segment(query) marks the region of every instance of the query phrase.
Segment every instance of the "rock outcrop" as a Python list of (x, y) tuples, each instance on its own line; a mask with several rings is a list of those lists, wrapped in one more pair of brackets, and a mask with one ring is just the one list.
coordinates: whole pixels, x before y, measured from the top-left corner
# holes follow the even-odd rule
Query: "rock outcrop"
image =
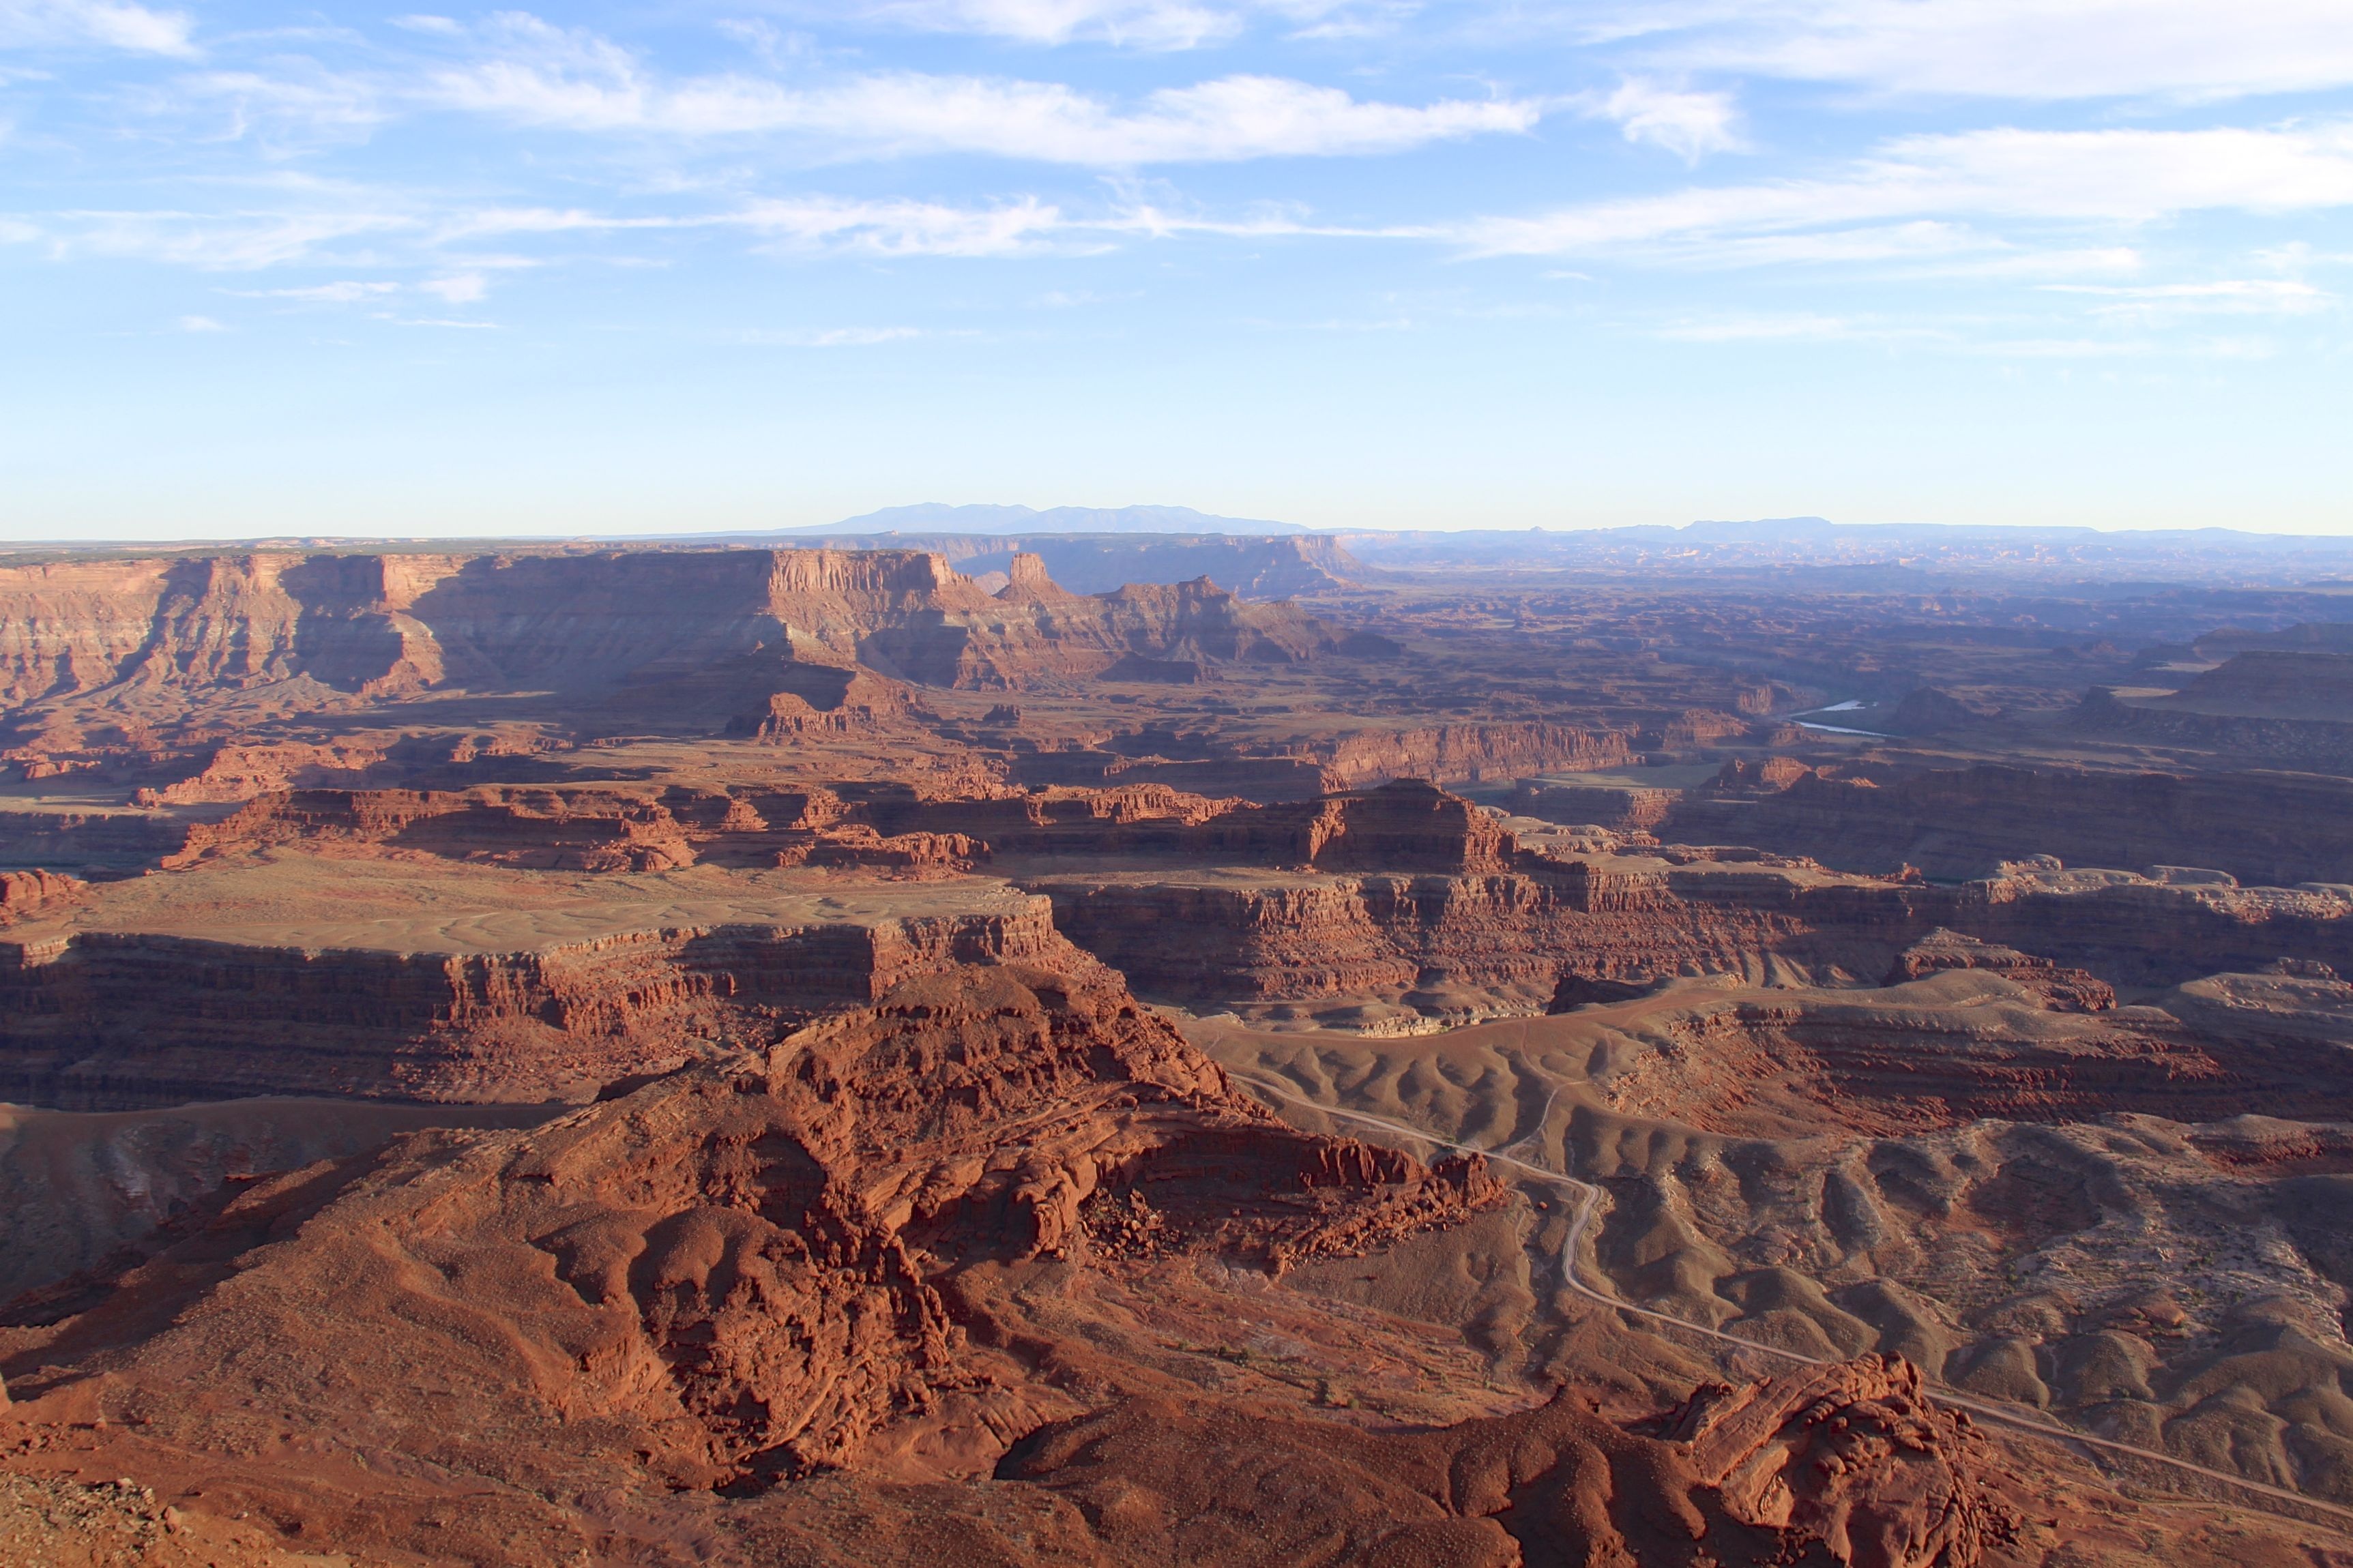
[(2056, 1011), (2097, 1012), (2114, 1008), (2116, 999), (2114, 987), (2081, 970), (2063, 967), (2049, 960), (1940, 928), (1904, 951), (1883, 982), (1890, 985), (1950, 970), (1978, 970), (1997, 973), (2030, 988), (2042, 997), (2046, 1005)]
[(1752, 802), (1687, 796), (1659, 834), (1685, 842), (1737, 843), (1805, 855), (1841, 868), (1884, 873), (1912, 864), (1934, 878), (1990, 876), (2001, 863), (2048, 853), (2072, 865), (2132, 868), (2181, 862), (2221, 868), (2245, 881), (2290, 886), (2308, 880), (2353, 881), (2353, 780), (2283, 773), (2222, 772), (2188, 774), (2099, 773), (1988, 764), (1965, 769), (1909, 772), (1883, 778), (1799, 776), (1778, 792)]
[[(1812, 1375), (1712, 1390), (1686, 1409), (1668, 1439), (1634, 1435), (1591, 1413), (1566, 1394), (1529, 1411), (1410, 1434), (1356, 1430), (1277, 1415), (1141, 1400), (1042, 1430), (1019, 1446), (997, 1474), (1095, 1504), (1108, 1542), (1123, 1562), (1145, 1559), (1171, 1532), (1164, 1521), (1186, 1521), (1197, 1562), (1244, 1559), (1252, 1550), (1360, 1563), (1425, 1563), (1516, 1568), (1523, 1564), (1640, 1564), (1643, 1568), (1755, 1568), (1802, 1562), (1852, 1568), (1971, 1568), (1999, 1561), (2017, 1521), (1996, 1454), (1965, 1423), (1927, 1402), (1915, 1367), (1869, 1356)], [(1277, 1509), (1261, 1500), (1279, 1489), (1289, 1506)], [(1195, 1456), (1219, 1455), (1214, 1468), (1199, 1468)]]
[(1470, 874), (1506, 870), (1515, 855), (1512, 837), (1489, 815), (1471, 803), (1418, 779), (1294, 805), (1237, 807), (1201, 823), (1185, 843), (1187, 855), (1221, 862), (1332, 869), (1373, 868), (1409, 873)]
[(889, 896), (853, 910), (818, 889), (718, 920), (682, 921), (661, 901), (597, 912), (598, 934), (515, 948), (499, 945), (498, 921), (456, 936), (355, 930), (353, 945), (320, 948), (255, 935), (223, 940), (173, 931), (25, 928), (0, 944), (0, 1099), (73, 1109), (119, 1109), (259, 1095), (340, 1095), (424, 1100), (527, 1101), (586, 1099), (618, 1078), (668, 1068), (720, 1046), (769, 1040), (822, 1013), (866, 1005), (909, 975), (991, 961), (1090, 967), (1091, 961), (1054, 932), (1048, 902), (985, 884), (922, 900), (922, 912), (894, 913)]
[[(910, 551), (739, 550), (490, 555), (237, 555), (0, 568), (0, 711), (13, 710), (14, 762), (46, 773), (60, 754), (130, 755), (156, 746), (156, 730), (213, 714), (352, 713), (429, 691), (540, 692), (614, 722), (703, 733), (731, 729), (772, 738), (886, 722), (908, 708), (900, 682), (979, 689), (1081, 685), (1128, 660), (1208, 667), (1292, 664), (1339, 652), (1348, 637), (1284, 604), (1245, 604), (1205, 577), (1080, 596), (1054, 586), (1035, 556), (1016, 556), (1010, 584), (994, 598), (936, 554)], [(310, 782), (268, 758), (275, 770), (268, 784)]]
[(0, 927), (44, 914), (55, 914), (63, 907), (82, 902), (88, 894), (88, 884), (79, 879), (37, 870), (0, 872)]
[(1573, 784), (1539, 777), (1516, 779), (1512, 808), (1519, 814), (1557, 823), (1599, 826), (1616, 833), (1644, 832), (1664, 822), (1682, 795), (1681, 790), (1631, 785)]
[[(649, 1530), (679, 1491), (791, 1499), (793, 1479), (821, 1471), (927, 1476), (985, 1474), (1016, 1436), (1155, 1374), (1091, 1352), (1081, 1325), (1047, 1318), (1000, 1334), (982, 1304), (1008, 1270), (1037, 1284), (1117, 1268), (1282, 1270), (1309, 1258), (1345, 1257), (1467, 1217), (1503, 1195), (1474, 1161), (1425, 1167), (1402, 1154), (1294, 1131), (1229, 1088), (1221, 1070), (1082, 963), (1059, 973), (1007, 966), (904, 981), (874, 1006), (815, 1026), (760, 1054), (683, 1069), (528, 1131), (417, 1135), (382, 1153), (253, 1184), (196, 1233), (137, 1268), (78, 1314), (1, 1332), (20, 1432), (94, 1406), (147, 1456), (157, 1452), (340, 1542), (459, 1562), (548, 1558), (549, 1537), (589, 1525), (572, 1500), (595, 1495)], [(253, 1452), (253, 1421), (283, 1420), (290, 1400), (333, 1446), (303, 1473)], [(372, 1502), (323, 1480), (353, 1462), (415, 1480)], [(1117, 1261), (1104, 1247), (1139, 1215), (1159, 1262)], [(470, 1495), (479, 1505), (437, 1519), (443, 1498)]]
[(1693, 1400), (1672, 1428), (1702, 1480), (1716, 1489), (1726, 1514), (1740, 1522), (1785, 1533), (1845, 1568), (1961, 1568), (1982, 1562), (2012, 1533), (2017, 1521), (1996, 1497), (1993, 1479), (2002, 1463), (1961, 1413), (1938, 1409), (1928, 1398), (1919, 1369), (1903, 1359), (1870, 1356), (1814, 1373), (1784, 1376), (1736, 1390), (1719, 1386)]
[(2348, 689), (2353, 658), (2336, 654), (2248, 653), (2193, 679), (2186, 689), (2168, 696), (2125, 697), (2110, 688), (2093, 688), (2067, 721), (2078, 734), (2186, 752), (2209, 752), (2235, 764), (2257, 763), (2285, 768), (2342, 773), (2353, 768), (2353, 693)]

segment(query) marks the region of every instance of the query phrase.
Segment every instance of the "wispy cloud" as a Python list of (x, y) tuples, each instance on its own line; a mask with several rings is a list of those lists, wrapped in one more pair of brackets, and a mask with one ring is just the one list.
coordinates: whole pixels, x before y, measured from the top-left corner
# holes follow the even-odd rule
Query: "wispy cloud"
[(1683, 68), (1856, 84), (1883, 92), (2041, 100), (2162, 96), (2197, 99), (2320, 89), (2353, 84), (2353, 32), (2337, 0), (1670, 0), (1576, 14), (1588, 37), (1637, 40), (1658, 63)]
[(231, 290), (237, 295), (246, 298), (282, 300), (307, 304), (352, 304), (399, 291), (401, 284), (385, 281), (338, 280), (323, 284), (266, 289)]
[(501, 48), (491, 57), (437, 70), (427, 90), (442, 106), (530, 124), (586, 132), (631, 132), (694, 138), (780, 134), (802, 138), (836, 155), (882, 156), (960, 153), (1096, 167), (1396, 153), (1438, 141), (1529, 131), (1541, 120), (1544, 105), (1525, 99), (1445, 100), (1424, 106), (1359, 100), (1342, 89), (1273, 76), (1239, 75), (1151, 92), (1128, 108), (1062, 83), (903, 71), (866, 73), (797, 87), (744, 74), (664, 79), (609, 39), (517, 15), (500, 19)]
[(1660, 195), (1570, 206), (1534, 216), (1493, 218), (1467, 226), (1461, 235), (1471, 247), (1487, 254), (1568, 254), (1651, 247), (1736, 262), (1774, 258), (1767, 237), (1781, 245), (1883, 233), (1889, 222), (1969, 216), (2078, 224), (2133, 225), (2198, 209), (2283, 213), (2353, 205), (2353, 125), (2333, 123), (2266, 129), (2054, 132), (2004, 129), (1899, 139), (1874, 154), (1820, 177), (1692, 187)]
[(889, 0), (865, 8), (863, 15), (871, 20), (934, 31), (972, 33), (1039, 44), (1058, 45), (1083, 38), (1145, 49), (1186, 49), (1232, 37), (1243, 26), (1243, 15), (1235, 7), (1198, 4), (1195, 0)]
[(397, 110), (378, 83), (361, 76), (328, 70), (303, 58), (270, 60), (268, 68), (191, 72), (175, 78), (165, 89), (142, 95), (152, 112), (219, 116), (219, 127), (210, 134), (227, 140), (258, 139), (275, 146), (330, 143), (359, 140), (391, 118)]
[(419, 229), (421, 222), (413, 216), (376, 212), (301, 210), (242, 210), (220, 213), (159, 211), (73, 211), (15, 220), (15, 237), (43, 246), (58, 259), (88, 257), (142, 259), (208, 270), (236, 271), (309, 262), (340, 241), (364, 237), (381, 237)]
[(1082, 41), (1139, 50), (1171, 51), (1231, 42), (1258, 22), (1296, 37), (1321, 38), (1359, 36), (1377, 31), (1420, 8), (1417, 0), (871, 0), (838, 8), (835, 16), (860, 23), (995, 37), (1035, 45), (1055, 46)]
[(872, 346), (929, 336), (921, 329), (910, 326), (885, 327), (851, 327), (776, 331), (755, 331), (744, 334), (743, 340), (747, 342), (821, 349)]
[(438, 297), (448, 304), (458, 305), (478, 302), (487, 298), (488, 281), (479, 273), (469, 272), (429, 279), (416, 285), (420, 291)]
[(0, 0), (0, 47), (92, 46), (163, 56), (190, 56), (195, 52), (190, 41), (192, 19), (184, 12), (153, 9), (125, 0)]
[[(2021, 334), (2016, 322), (1936, 320), (1909, 321), (1801, 312), (1727, 313), (1672, 321), (1652, 329), (1651, 335), (1668, 341), (1700, 344), (1770, 346), (1817, 343), (1844, 343), (1982, 357), (2037, 360), (2105, 359), (2147, 355), (2159, 347), (2147, 337), (2094, 337)], [(2214, 354), (2211, 345), (2200, 344), (2200, 352)]]
[(1746, 142), (1738, 131), (1738, 111), (1732, 94), (1722, 91), (1698, 91), (1646, 79), (1629, 78), (1609, 93), (1589, 99), (1587, 112), (1619, 123), (1627, 141), (1659, 145), (1694, 164), (1708, 153), (1743, 150)]
[(2274, 279), (2236, 279), (2133, 286), (2058, 283), (2042, 285), (2047, 291), (2090, 297), (2094, 313), (2143, 320), (2188, 315), (2306, 315), (2335, 307), (2337, 297), (2302, 280)]
[(1059, 208), (1030, 196), (1001, 205), (965, 206), (910, 201), (863, 201), (817, 197), (753, 202), (726, 221), (750, 228), (778, 247), (797, 249), (839, 249), (888, 257), (939, 256), (973, 258), (1013, 256), (1036, 250), (1071, 227)]

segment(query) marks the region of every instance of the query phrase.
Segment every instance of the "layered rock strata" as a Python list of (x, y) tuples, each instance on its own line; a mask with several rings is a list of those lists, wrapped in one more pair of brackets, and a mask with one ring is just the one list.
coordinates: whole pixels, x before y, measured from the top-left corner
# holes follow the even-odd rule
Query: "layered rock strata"
[(0, 863), (14, 868), (63, 870), (90, 878), (130, 876), (155, 866), (185, 847), (193, 822), (153, 811), (0, 811)]
[(1328, 737), (1253, 740), (1225, 736), (1147, 732), (1117, 738), (1116, 748), (1042, 751), (1017, 753), (1011, 763), (1015, 778), (1029, 785), (1162, 784), (1209, 795), (1240, 795), (1261, 801), (1295, 801), (1407, 778), (1452, 784), (1492, 782), (1546, 769), (1599, 769), (1626, 765), (1631, 759), (1629, 733), (1620, 729), (1534, 721), (1400, 726), (1356, 722)]
[[(1733, 974), (1755, 981), (1873, 980), (1901, 965), (1995, 968), (2097, 1008), (2116, 984), (2172, 984), (2220, 971), (2257, 969), (2282, 958), (2353, 967), (2353, 893), (2335, 888), (2264, 889), (2029, 866), (1957, 887), (1831, 874), (1808, 865), (1662, 852), (1553, 860), (1514, 848), (1506, 867), (1460, 876), (1265, 871), (1244, 866), (1174, 874), (1137, 870), (1024, 878), (1054, 900), (1058, 928), (1152, 994), (1192, 1003), (1302, 1001), (1358, 994), (1423, 993), (1434, 1012), (1542, 1010), (1565, 980), (1634, 984), (1677, 974)], [(1439, 992), (1492, 991), (1482, 1004), (1444, 1004)]]
[(857, 667), (932, 686), (1003, 687), (1095, 675), (1127, 655), (1245, 663), (1289, 663), (1338, 649), (1344, 637), (1286, 605), (1246, 605), (1203, 577), (1173, 585), (1130, 585), (1099, 596), (1067, 594), (1050, 582), (1037, 556), (1015, 556), (1008, 586), (993, 598), (936, 554), (910, 551), (848, 552), (790, 550), (502, 555), (253, 555), (68, 563), (0, 569), (0, 704), (17, 706), (111, 689), (133, 700), (269, 683), (299, 683), (290, 699), (323, 709), (451, 686), (478, 690), (659, 689), (696, 672), (759, 653), (772, 663)]
[(1940, 929), (1905, 951), (1882, 982), (1888, 986), (1950, 970), (1977, 970), (1997, 973), (2033, 990), (2054, 1011), (2098, 1012), (2116, 1006), (2115, 988), (2083, 971), (2063, 967), (2046, 959)]
[(2046, 853), (2071, 864), (2138, 868), (2160, 862), (2215, 867), (2248, 882), (2291, 885), (2308, 880), (2353, 881), (2353, 780), (2292, 773), (2233, 772), (2184, 774), (2093, 773), (1990, 765), (1908, 773), (1878, 781), (1804, 773), (1779, 791), (1752, 801), (1687, 796), (1659, 832), (1682, 841), (1744, 844), (1809, 856), (1841, 868), (1885, 873), (1908, 864), (1937, 878), (1987, 877), (2001, 863)]
[(633, 897), (555, 909), (533, 926), (463, 900), (500, 897), (506, 885), (449, 890), (434, 918), (338, 919), (331, 865), (303, 868), (324, 897), (307, 916), (200, 935), (171, 927), (167, 910), (120, 919), (167, 929), (18, 926), (0, 946), (0, 1099), (69, 1108), (109, 1109), (264, 1094), (335, 1094), (431, 1100), (541, 1100), (585, 1098), (615, 1079), (667, 1067), (723, 1044), (769, 1039), (820, 1013), (865, 1004), (905, 976), (977, 962), (1088, 963), (1053, 931), (1048, 901), (988, 883), (945, 882), (923, 892), (694, 885), (639, 887)]
[[(2210, 752), (2236, 763), (2257, 762), (2285, 768), (2341, 774), (2353, 767), (2353, 703), (2346, 697), (2346, 675), (2353, 658), (2337, 655), (2247, 653), (2192, 681), (2189, 687), (2169, 697), (2128, 697), (2108, 688), (2093, 688), (2067, 721), (2080, 734), (2186, 752)], [(2249, 661), (2260, 661), (2273, 668), (2245, 669)]]
[(1680, 790), (1627, 785), (1573, 784), (1538, 777), (1516, 779), (1512, 808), (1523, 815), (1559, 823), (1597, 825), (1615, 832), (1642, 832), (1655, 827), (1666, 820), (1682, 794)]

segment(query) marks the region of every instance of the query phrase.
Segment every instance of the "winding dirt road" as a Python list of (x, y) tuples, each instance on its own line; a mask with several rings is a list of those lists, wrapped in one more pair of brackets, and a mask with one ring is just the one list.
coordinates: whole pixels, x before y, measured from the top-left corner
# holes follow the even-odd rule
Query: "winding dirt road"
[[(1563, 1282), (1571, 1291), (1612, 1310), (1651, 1321), (1749, 1351), (1806, 1365), (1831, 1364), (1824, 1359), (1749, 1339), (1627, 1302), (1580, 1279), (1577, 1263), (1601, 1196), (1600, 1188), (1502, 1152), (1451, 1141), (1398, 1121), (1334, 1107), (1254, 1075), (1233, 1070), (1232, 1077), (1256, 1091), (1337, 1119), (1373, 1126), (1443, 1149), (1482, 1157), (1574, 1193), (1577, 1205), (1561, 1252)], [(2302, 1510), (2329, 1516), (2323, 1527), (2353, 1538), (2353, 1510), (2189, 1461), (2167, 1453), (2091, 1435), (1938, 1387), (1932, 1392), (1936, 1402), (1999, 1424), (2054, 1440), (2126, 1456), (2216, 1481), (2263, 1500), (2293, 1505), (2298, 1523), (2319, 1523), (2304, 1516)]]

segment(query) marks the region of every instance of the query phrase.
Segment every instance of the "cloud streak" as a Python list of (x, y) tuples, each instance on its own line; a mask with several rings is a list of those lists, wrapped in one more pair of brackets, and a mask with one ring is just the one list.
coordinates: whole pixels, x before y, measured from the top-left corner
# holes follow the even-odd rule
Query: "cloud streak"
[(1966, 96), (2032, 100), (2148, 97), (2200, 100), (2327, 89), (2353, 84), (2353, 31), (2336, 0), (1672, 0), (1582, 16), (1590, 37), (1638, 42), (1646, 57), (1669, 68), (1853, 84), (1888, 94)]
[(2284, 215), (2353, 205), (2353, 125), (2341, 123), (2257, 130), (2044, 132), (2008, 129), (1903, 138), (1828, 176), (1686, 188), (1670, 193), (1569, 206), (1531, 216), (1490, 218), (1463, 226), (1460, 237), (1472, 250), (1488, 255), (1562, 255), (1649, 250), (1732, 261), (1771, 258), (1773, 246), (1831, 243), (1894, 223), (1968, 216), (2073, 225), (2137, 225), (2200, 209)]
[(196, 53), (191, 42), (192, 20), (185, 12), (153, 9), (125, 0), (0, 0), (0, 47), (96, 47), (143, 54), (186, 58)]
[(1435, 142), (1530, 132), (1546, 106), (1529, 99), (1445, 100), (1421, 106), (1360, 100), (1341, 89), (1274, 76), (1240, 74), (1153, 91), (1128, 108), (1061, 83), (904, 71), (871, 72), (798, 87), (736, 73), (664, 79), (611, 41), (520, 16), (502, 17), (503, 52), (433, 72), (424, 96), (442, 107), (526, 124), (586, 132), (635, 132), (689, 139), (791, 136), (836, 155), (876, 157), (976, 153), (1024, 161), (1106, 168), (1286, 157), (1357, 156), (1403, 152)]

